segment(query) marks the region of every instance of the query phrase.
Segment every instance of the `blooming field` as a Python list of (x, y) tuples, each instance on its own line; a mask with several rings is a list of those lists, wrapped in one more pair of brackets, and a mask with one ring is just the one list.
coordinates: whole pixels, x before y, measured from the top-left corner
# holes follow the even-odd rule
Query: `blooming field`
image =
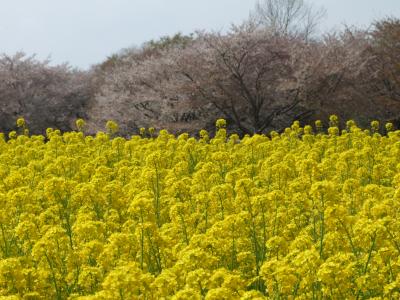
[[(339, 133), (333, 116), (328, 133), (319, 133), (321, 125), (301, 127), (296, 122), (282, 134), (272, 133), (270, 137), (259, 135), (239, 139), (237, 135), (226, 136), (223, 120), (217, 122), (219, 129), (215, 137), (210, 139), (205, 131), (201, 131), (199, 140), (185, 134), (175, 137), (162, 130), (156, 138), (148, 134), (127, 139), (111, 136), (117, 127), (109, 123), (109, 133), (99, 133), (94, 137), (78, 132), (62, 133), (48, 129), (47, 137), (10, 133), (10, 139), (0, 138), (0, 299), (324, 299), (399, 299), (400, 292), (400, 131), (392, 131), (389, 123), (385, 136), (376, 133), (379, 123), (373, 122), (371, 130), (360, 130), (350, 120), (345, 131)], [(18, 125), (23, 128), (25, 124), (20, 120)]]

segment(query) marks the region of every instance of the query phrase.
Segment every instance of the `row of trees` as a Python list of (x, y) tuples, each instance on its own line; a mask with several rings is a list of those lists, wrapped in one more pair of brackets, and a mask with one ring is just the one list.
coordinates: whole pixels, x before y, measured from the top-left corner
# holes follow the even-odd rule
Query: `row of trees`
[(260, 27), (258, 22), (248, 22), (224, 34), (218, 33), (198, 32), (195, 37), (177, 36), (169, 40), (167, 47), (155, 46), (124, 53), (117, 59), (119, 63), (95, 73), (104, 80), (94, 103), (105, 105), (96, 113), (108, 110), (108, 118), (128, 120), (135, 114), (134, 119), (169, 127), (181, 125), (185, 127), (187, 120), (206, 128), (217, 117), (224, 117), (237, 129), (244, 133), (261, 132), (286, 126), (296, 119), (323, 118), (332, 113), (337, 113), (344, 119), (354, 118), (362, 123), (374, 118), (385, 119), (396, 119), (399, 115), (399, 56), (398, 35), (400, 31), (400, 21), (395, 19), (387, 19), (377, 23), (371, 32), (350, 28), (315, 39), (296, 32), (286, 31), (280, 34), (268, 27)]
[(371, 30), (362, 30), (355, 28), (346, 28), (340, 32), (317, 35), (318, 22), (324, 16), (324, 11), (311, 6), (302, 0), (266, 0), (258, 3), (247, 21), (225, 33), (200, 32), (187, 36), (181, 34), (146, 43), (140, 48), (125, 49), (87, 72), (81, 72), (65, 66), (50, 67), (47, 62), (39, 62), (32, 57), (27, 58), (20, 55), (12, 57), (4, 56), (0, 61), (0, 95), (3, 131), (17, 115), (24, 115), (36, 130), (42, 130), (47, 126), (55, 126), (66, 130), (76, 117), (87, 117), (91, 132), (102, 128), (106, 120), (113, 119), (119, 123), (123, 132), (133, 132), (142, 126), (152, 126), (163, 127), (175, 132), (185, 131), (196, 132), (202, 128), (211, 128), (216, 118), (225, 117), (234, 128), (244, 133), (263, 132), (273, 129), (281, 129), (296, 119), (309, 121), (313, 118), (323, 118), (335, 112), (344, 119), (352, 118), (362, 123), (374, 118), (392, 120), (400, 118), (400, 19), (389, 18), (375, 23)]

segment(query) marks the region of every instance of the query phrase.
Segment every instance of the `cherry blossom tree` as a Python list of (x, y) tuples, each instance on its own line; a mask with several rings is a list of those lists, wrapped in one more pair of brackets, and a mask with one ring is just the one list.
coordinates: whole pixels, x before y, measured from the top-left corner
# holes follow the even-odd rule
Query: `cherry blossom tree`
[(63, 130), (71, 129), (71, 124), (79, 117), (84, 117), (84, 108), (90, 95), (87, 73), (72, 69), (67, 64), (55, 66), (51, 66), (49, 60), (41, 61), (32, 56), (28, 56), (23, 53), (17, 53), (12, 56), (3, 54), (0, 58), (0, 115), (2, 120), (0, 130), (6, 131), (14, 128), (15, 121), (19, 117), (25, 117), (32, 132), (42, 132), (48, 127), (56, 127)]

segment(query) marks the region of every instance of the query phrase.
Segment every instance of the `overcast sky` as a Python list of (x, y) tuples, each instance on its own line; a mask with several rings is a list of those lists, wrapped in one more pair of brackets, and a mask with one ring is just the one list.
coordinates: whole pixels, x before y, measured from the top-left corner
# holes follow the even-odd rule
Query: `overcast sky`
[[(37, 54), (38, 58), (43, 59), (50, 55), (52, 62), (57, 63), (68, 62), (72, 65), (82, 68), (87, 68), (91, 65), (102, 61), (108, 56), (123, 48), (141, 44), (145, 41), (178, 32), (189, 33), (197, 29), (222, 30), (229, 28), (231, 23), (238, 23), (248, 17), (249, 12), (254, 6), (256, 0), (0, 0), (0, 53), (12, 54), (18, 51), (23, 51), (29, 54)], [(372, 21), (388, 15), (400, 17), (400, 0), (311, 0), (316, 6), (324, 6), (327, 11), (327, 17), (322, 26), (326, 29), (345, 23), (366, 26)]]

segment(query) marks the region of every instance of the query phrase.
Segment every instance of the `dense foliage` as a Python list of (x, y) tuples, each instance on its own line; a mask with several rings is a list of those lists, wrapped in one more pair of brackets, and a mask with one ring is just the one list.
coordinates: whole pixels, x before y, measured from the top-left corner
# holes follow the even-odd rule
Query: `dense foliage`
[(312, 33), (319, 14), (302, 0), (264, 0), (266, 6), (258, 7), (256, 16), (223, 32), (211, 32), (203, 31), (187, 35), (177, 34), (150, 41), (140, 46), (122, 50), (86, 71), (74, 69), (67, 64), (55, 66), (48, 60), (42, 61), (33, 56), (17, 53), (13, 55), (0, 55), (0, 132), (11, 132), (16, 116), (23, 116), (30, 124), (31, 133), (44, 134), (47, 127), (55, 127), (65, 131), (72, 130), (76, 118), (85, 118), (88, 124), (87, 131), (94, 135), (108, 119), (117, 120), (120, 126), (120, 133), (126, 135), (139, 132), (140, 127), (157, 126), (175, 134), (186, 132), (195, 135), (200, 127), (214, 133), (214, 119), (224, 118), (229, 121), (229, 129), (242, 134), (264, 133), (274, 130), (280, 131), (296, 120), (307, 123), (326, 118), (334, 112), (343, 120), (352, 119), (364, 127), (373, 119), (393, 122), (396, 128), (400, 128), (400, 20), (396, 18), (384, 18), (371, 25), (368, 30), (352, 27), (317, 35)]
[(29, 136), (23, 119), (18, 120), (19, 131), (0, 138), (0, 299), (294, 299), (364, 299), (378, 297), (397, 300), (400, 296), (400, 174), (400, 131), (392, 131), (392, 125), (387, 123), (385, 136), (379, 133), (379, 122), (372, 122), (370, 130), (361, 130), (351, 121), (347, 122), (347, 129), (339, 131), (337, 117), (331, 116), (328, 133), (322, 133), (322, 123), (318, 121), (314, 130), (311, 126), (300, 127), (296, 122), (281, 134), (245, 136), (241, 139), (235, 134), (227, 136), (224, 120), (217, 120), (217, 135), (211, 139), (206, 131), (201, 131), (199, 140), (184, 134), (176, 137), (163, 130), (156, 136), (153, 128), (141, 131), (141, 135), (126, 139), (114, 136), (119, 127), (113, 122), (107, 122), (107, 133), (100, 132), (95, 136), (85, 136), (83, 120), (77, 122), (79, 131), (62, 133), (48, 128), (46, 136)]

